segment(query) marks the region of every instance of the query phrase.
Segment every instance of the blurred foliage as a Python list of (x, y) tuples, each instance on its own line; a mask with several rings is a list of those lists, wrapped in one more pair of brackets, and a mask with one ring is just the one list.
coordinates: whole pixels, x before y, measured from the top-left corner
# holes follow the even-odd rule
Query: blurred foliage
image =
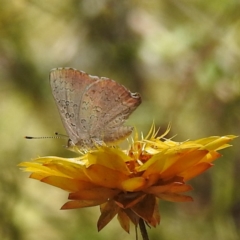
[[(28, 179), (26, 174), (20, 172), (16, 165), (20, 162), (41, 155), (73, 156), (63, 148), (64, 140), (39, 140), (27, 141), (23, 139), (23, 135), (49, 136), (55, 131), (64, 132), (51, 92), (48, 80), (49, 70), (54, 67), (69, 66), (83, 70), (93, 75), (106, 76), (121, 82), (133, 91), (141, 92), (143, 100), (142, 104), (131, 117), (128, 122), (146, 134), (153, 120), (164, 131), (170, 121), (172, 126), (171, 136), (177, 135), (174, 140), (181, 141), (212, 135), (240, 134), (240, 19), (239, 14), (240, 2), (236, 0), (209, 1), (165, 0), (128, 0), (116, 1), (112, 0), (52, 1), (21, 0), (15, 1), (0, 0), (0, 114), (1, 153), (0, 200), (1, 204), (0, 217), (0, 238), (4, 240), (74, 239), (134, 239), (134, 228), (130, 235), (123, 232), (117, 222), (109, 224), (102, 232), (97, 233), (96, 224), (99, 213), (97, 208), (69, 211), (58, 210), (65, 201), (67, 194), (51, 187)], [(216, 162), (216, 166), (202, 176), (192, 182), (195, 188), (193, 203), (160, 203), (162, 218), (160, 226), (149, 231), (151, 240), (158, 239), (227, 239), (234, 240), (240, 238), (240, 193), (237, 188), (240, 180), (239, 139), (233, 142), (233, 148), (223, 151), (224, 157)]]

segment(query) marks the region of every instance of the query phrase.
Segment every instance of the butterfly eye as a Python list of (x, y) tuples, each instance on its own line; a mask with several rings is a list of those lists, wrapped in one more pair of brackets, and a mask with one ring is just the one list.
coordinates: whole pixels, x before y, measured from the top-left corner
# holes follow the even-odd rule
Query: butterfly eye
[(67, 145), (68, 148), (70, 148), (74, 146), (74, 144), (71, 139), (69, 139)]

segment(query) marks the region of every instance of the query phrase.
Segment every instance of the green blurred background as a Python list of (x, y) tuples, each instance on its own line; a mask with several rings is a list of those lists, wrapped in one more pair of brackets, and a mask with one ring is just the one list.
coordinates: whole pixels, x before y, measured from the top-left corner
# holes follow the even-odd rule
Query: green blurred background
[[(58, 210), (67, 198), (67, 193), (51, 186), (29, 179), (27, 174), (20, 171), (16, 164), (38, 156), (53, 155), (67, 157), (74, 155), (62, 147), (67, 141), (50, 139), (29, 141), (24, 139), (24, 135), (45, 136), (53, 135), (55, 131), (65, 133), (51, 93), (48, 78), (49, 70), (55, 67), (68, 66), (83, 70), (93, 75), (109, 77), (125, 85), (133, 92), (137, 91), (141, 93), (143, 102), (127, 122), (146, 134), (154, 120), (163, 132), (170, 121), (172, 127), (169, 137), (177, 135), (174, 140), (181, 141), (216, 135), (239, 134), (240, 122), (240, 0), (198, 0), (194, 1), (184, 0), (138, 0), (119, 1), (108, 0), (56, 1), (18, 0), (12, 1), (0, 0), (0, 137), (1, 141), (0, 178), (0, 239), (6, 240), (99, 239), (135, 239), (133, 226), (130, 235), (123, 232), (116, 218), (98, 234), (96, 224), (99, 214), (99, 207), (86, 209), (63, 211)], [(160, 202), (161, 224), (155, 229), (149, 230), (150, 240), (201, 239), (235, 240), (240, 238), (240, 193), (239, 189), (240, 177), (239, 145), (240, 141), (235, 139), (232, 148), (222, 151), (223, 155), (209, 171), (191, 182), (195, 189), (191, 194), (195, 201), (191, 203), (176, 203)]]

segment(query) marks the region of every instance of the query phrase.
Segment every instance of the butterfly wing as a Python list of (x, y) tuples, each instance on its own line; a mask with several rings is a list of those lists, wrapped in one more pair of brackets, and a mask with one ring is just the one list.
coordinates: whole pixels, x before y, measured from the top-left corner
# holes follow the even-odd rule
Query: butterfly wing
[(141, 99), (140, 95), (136, 93), (132, 93), (127, 89), (123, 86), (112, 80), (107, 78), (99, 78), (99, 80), (91, 83), (86, 89), (81, 100), (80, 109), (79, 121), (78, 123), (79, 125), (83, 124), (91, 139), (96, 139), (108, 143), (116, 141), (126, 137), (132, 132), (133, 128), (128, 126), (123, 126), (124, 122), (129, 116), (137, 107), (141, 103)]
[(69, 137), (73, 142), (73, 143), (77, 143), (80, 137), (79, 134), (82, 133), (83, 138), (85, 133), (86, 129), (82, 128), (78, 123), (79, 117), (81, 115), (80, 110), (80, 104), (84, 93), (86, 89), (91, 83), (95, 82), (98, 78), (91, 77), (87, 74), (81, 71), (71, 68), (54, 68), (50, 73), (50, 82), (52, 93), (59, 111), (61, 119)]

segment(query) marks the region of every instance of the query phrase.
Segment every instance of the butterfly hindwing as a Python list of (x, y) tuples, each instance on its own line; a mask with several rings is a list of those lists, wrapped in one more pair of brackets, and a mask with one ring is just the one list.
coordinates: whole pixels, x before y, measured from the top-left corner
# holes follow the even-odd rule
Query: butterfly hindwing
[[(102, 78), (97, 81), (92, 83), (86, 90), (83, 96), (81, 104), (81, 109), (79, 119), (80, 123), (82, 121), (87, 122), (88, 118), (88, 131), (89, 135), (93, 137), (100, 138), (105, 142), (111, 142), (125, 137), (129, 135), (132, 131), (132, 127), (123, 126), (125, 121), (141, 102), (140, 95), (131, 93), (130, 91), (123, 86), (112, 80), (107, 78)], [(88, 103), (88, 109), (82, 109), (82, 106), (86, 105)]]

